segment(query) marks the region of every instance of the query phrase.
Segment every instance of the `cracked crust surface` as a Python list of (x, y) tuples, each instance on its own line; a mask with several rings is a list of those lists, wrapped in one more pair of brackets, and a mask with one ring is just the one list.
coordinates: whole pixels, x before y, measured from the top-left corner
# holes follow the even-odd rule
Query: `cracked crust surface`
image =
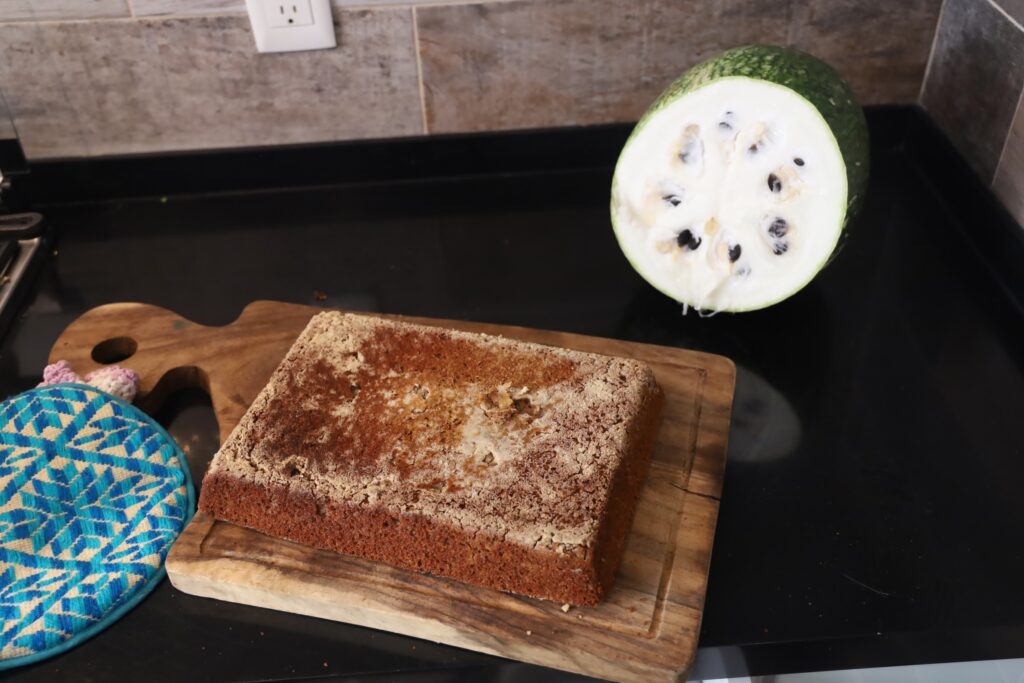
[(327, 312), (313, 318), (214, 459), (203, 485), (200, 508), (216, 517), (296, 541), (495, 588), (576, 604), (595, 604), (607, 592), (620, 559), (656, 429), (661, 395), (650, 368), (636, 361), (358, 315)]

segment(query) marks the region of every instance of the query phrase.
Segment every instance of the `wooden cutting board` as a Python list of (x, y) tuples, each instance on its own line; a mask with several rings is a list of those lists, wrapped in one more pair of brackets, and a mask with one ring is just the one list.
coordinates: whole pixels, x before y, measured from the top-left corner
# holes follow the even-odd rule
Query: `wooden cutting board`
[[(726, 358), (692, 351), (527, 328), (404, 317), (409, 321), (476, 331), (574, 349), (635, 358), (651, 364), (667, 398), (651, 466), (616, 583), (607, 600), (598, 607), (562, 610), (560, 605), (479, 588), (287, 542), (197, 514), (173, 547), (167, 560), (168, 576), (178, 589), (191, 594), (316, 616), (400, 633), (532, 663), (614, 680), (679, 680), (687, 674), (696, 651), (721, 488), (735, 377), (735, 366)], [(223, 442), (311, 316), (321, 309), (300, 305), (261, 301), (248, 305), (236, 321), (224, 327), (203, 327), (158, 307), (133, 303), (110, 304), (89, 311), (66, 328), (51, 351), (50, 360), (65, 359), (82, 375), (106, 362), (122, 362), (141, 374), (140, 407), (152, 413), (169, 393), (188, 386), (200, 386), (210, 394)]]

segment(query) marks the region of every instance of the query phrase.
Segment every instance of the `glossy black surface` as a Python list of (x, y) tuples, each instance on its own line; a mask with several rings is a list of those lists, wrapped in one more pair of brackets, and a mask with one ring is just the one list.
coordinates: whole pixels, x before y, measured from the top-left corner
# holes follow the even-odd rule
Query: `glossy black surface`
[[(916, 111), (873, 111), (874, 156), (871, 191), (843, 252), (809, 287), (781, 305), (756, 313), (699, 318), (653, 291), (630, 269), (612, 238), (606, 209), (613, 153), (593, 168), (557, 171), (559, 148), (546, 139), (551, 157), (542, 171), (222, 196), (190, 196), (45, 207), (59, 233), (59, 252), (45, 268), (33, 302), (1, 347), (0, 392), (7, 394), (35, 384), (51, 344), (64, 326), (91, 306), (130, 299), (165, 306), (204, 324), (226, 324), (252, 299), (268, 298), (333, 307), (513, 323), (707, 350), (734, 358), (739, 370), (729, 458), (695, 677), (1024, 656), (1024, 510), (1018, 490), (1024, 478), (1024, 448), (1018, 430), (1024, 402), (1024, 316), (1011, 294), (1019, 290), (1020, 260), (1010, 272), (996, 267), (1023, 244), (980, 187)], [(250, 680), (330, 676), (400, 681), (571, 680), (567, 675), (373, 630), (187, 596), (164, 583), (139, 607), (99, 637), (65, 655), (18, 672), (24, 680)], [(179, 395), (159, 417), (186, 448), (197, 479), (218, 444), (206, 397), (194, 390)]]

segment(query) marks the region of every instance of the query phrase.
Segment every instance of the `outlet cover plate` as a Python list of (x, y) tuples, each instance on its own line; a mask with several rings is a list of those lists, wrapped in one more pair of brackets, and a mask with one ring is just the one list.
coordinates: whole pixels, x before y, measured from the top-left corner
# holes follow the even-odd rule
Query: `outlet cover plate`
[(332, 48), (337, 47), (330, 0), (245, 0), (257, 49), (260, 53), (297, 51)]

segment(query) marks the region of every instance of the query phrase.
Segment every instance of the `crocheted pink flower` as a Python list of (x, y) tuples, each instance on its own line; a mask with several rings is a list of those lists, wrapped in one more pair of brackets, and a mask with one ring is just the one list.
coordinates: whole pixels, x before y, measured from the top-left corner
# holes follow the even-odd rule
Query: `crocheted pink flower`
[(90, 385), (100, 390), (118, 397), (128, 402), (132, 402), (137, 394), (140, 380), (138, 374), (133, 370), (114, 365), (98, 369), (88, 374), (83, 378), (74, 372), (67, 361), (61, 360), (45, 367), (43, 371), (43, 380), (39, 386), (66, 383), (82, 383)]
[(43, 371), (43, 381), (39, 386), (62, 383), (82, 383), (81, 377), (73, 371), (67, 361), (61, 360), (57, 362), (46, 366)]

